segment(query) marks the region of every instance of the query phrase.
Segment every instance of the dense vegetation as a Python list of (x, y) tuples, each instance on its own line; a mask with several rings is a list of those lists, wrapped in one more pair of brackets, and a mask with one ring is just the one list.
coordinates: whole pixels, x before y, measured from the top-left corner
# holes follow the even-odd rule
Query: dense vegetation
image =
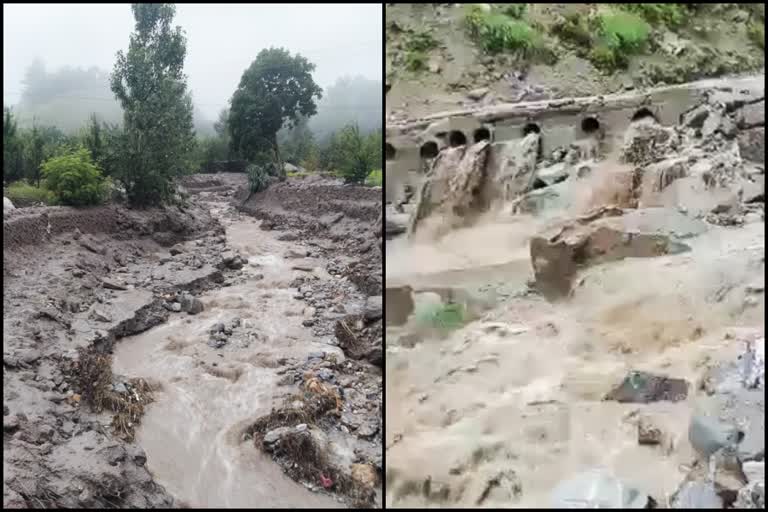
[[(47, 73), (41, 61), (35, 61), (28, 70), (20, 108), (3, 107), (3, 170), (4, 194), (13, 201), (26, 204), (34, 202), (80, 206), (96, 204), (115, 193), (136, 205), (153, 205), (174, 200), (174, 180), (182, 174), (204, 170), (214, 162), (246, 159), (252, 190), (263, 190), (273, 179), (285, 176), (285, 162), (300, 168), (298, 174), (325, 171), (357, 183), (381, 184), (381, 83), (360, 78), (343, 78), (329, 89), (316, 117), (321, 91), (310, 76), (315, 66), (300, 55), (273, 48), (261, 51), (244, 75), (232, 98), (231, 107), (222, 110), (209, 133), (195, 135), (193, 107), (183, 70), (187, 41), (181, 28), (172, 26), (176, 8), (171, 4), (134, 4), (132, 9), (136, 24), (126, 53), (118, 52), (113, 74), (107, 75), (95, 68), (84, 70), (65, 68), (55, 73)], [(36, 106), (51, 105), (69, 94), (104, 96), (104, 82), (108, 82), (121, 118), (109, 109), (105, 116), (103, 105), (87, 114), (79, 111), (77, 129), (68, 123), (52, 125), (48, 118), (21, 121)]]

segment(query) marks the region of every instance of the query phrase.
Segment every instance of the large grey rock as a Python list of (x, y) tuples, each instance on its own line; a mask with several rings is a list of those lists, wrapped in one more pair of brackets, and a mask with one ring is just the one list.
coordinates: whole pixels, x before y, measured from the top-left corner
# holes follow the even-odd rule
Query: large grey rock
[(763, 164), (765, 163), (765, 131), (764, 127), (761, 127), (743, 131), (738, 134), (738, 145), (741, 155), (744, 159)]
[(717, 493), (712, 483), (696, 481), (690, 481), (684, 483), (673, 498), (671, 504), (671, 508), (680, 509), (721, 509), (725, 507), (722, 499)]
[(4, 198), (4, 214), (9, 212), (15, 210), (15, 207), (9, 198), (5, 197)]
[(633, 371), (623, 380), (621, 384), (606, 395), (605, 400), (613, 400), (626, 403), (646, 403), (658, 401), (680, 401), (686, 399), (688, 392), (688, 383), (683, 379), (671, 378), (639, 371)]
[(190, 314), (196, 314), (201, 312), (205, 309), (202, 301), (188, 293), (183, 293), (180, 300), (181, 306), (181, 310)]
[(604, 207), (573, 221), (559, 224), (532, 238), (530, 244), (530, 253), (537, 289), (550, 300), (568, 296), (571, 290), (571, 284), (579, 268), (603, 262), (619, 260), (628, 257), (651, 257), (688, 251), (689, 247), (681, 240), (701, 234), (706, 230), (706, 225), (702, 222), (688, 217), (673, 209), (661, 208), (652, 208), (624, 211), (614, 207)]
[(382, 298), (379, 294), (379, 296), (371, 296), (367, 298), (365, 306), (364, 314), (367, 320), (376, 320), (381, 318), (383, 314), (382, 303)]
[(742, 129), (751, 128), (759, 126), (764, 126), (765, 122), (765, 101), (762, 100), (758, 102), (746, 105), (736, 112), (736, 116), (738, 127)]

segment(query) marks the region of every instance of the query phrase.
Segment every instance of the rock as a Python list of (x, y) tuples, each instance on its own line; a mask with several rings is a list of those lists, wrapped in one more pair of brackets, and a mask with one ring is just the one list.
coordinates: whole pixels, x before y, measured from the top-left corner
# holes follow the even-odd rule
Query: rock
[(763, 164), (765, 163), (765, 129), (761, 127), (749, 130), (741, 131), (738, 135), (737, 140), (740, 153), (744, 159)]
[(102, 285), (104, 288), (116, 290), (128, 290), (127, 286), (113, 279), (107, 278), (106, 277), (101, 279)]
[(98, 309), (94, 308), (91, 312), (91, 317), (98, 321), (105, 322), (110, 322), (112, 321), (112, 317), (107, 313)]
[(204, 308), (203, 302), (186, 292), (182, 294), (180, 302), (181, 310), (190, 314), (196, 314), (202, 312)]
[(741, 129), (747, 129), (765, 125), (765, 101), (760, 99), (760, 101), (746, 105), (737, 111), (735, 115), (737, 120), (737, 126)]
[(659, 160), (667, 153), (677, 147), (679, 141), (673, 129), (664, 127), (655, 122), (654, 118), (647, 117), (632, 123), (626, 132), (624, 142), (621, 151), (621, 162), (641, 165)]
[(638, 425), (638, 443), (641, 445), (658, 445), (662, 443), (662, 430), (657, 426), (653, 422), (648, 416), (641, 416)]
[(680, 124), (689, 128), (696, 129), (700, 129), (703, 125), (710, 112), (710, 107), (704, 105), (700, 105), (682, 115), (681, 114)]
[(9, 198), (5, 197), (4, 198), (4, 214), (14, 210), (16, 209), (15, 207)]
[(639, 371), (633, 371), (623, 380), (621, 384), (606, 395), (604, 400), (613, 400), (624, 403), (646, 403), (658, 401), (678, 401), (683, 400), (687, 397), (688, 389), (688, 384), (684, 379), (670, 378)]
[(177, 302), (173, 302), (171, 305), (171, 311), (176, 312), (180, 312), (182, 309), (181, 304)]
[(689, 442), (699, 456), (701, 461), (707, 462), (712, 455), (723, 449), (735, 454), (737, 445), (743, 438), (743, 432), (733, 424), (729, 422), (725, 422), (701, 413), (694, 413), (689, 424), (688, 435)]
[(112, 384), (112, 390), (117, 393), (124, 394), (128, 393), (128, 390), (124, 382), (118, 382)]
[(372, 466), (368, 464), (356, 464), (351, 464), (351, 476), (354, 481), (363, 486), (372, 489), (375, 487), (378, 481), (378, 477), (376, 469)]
[(15, 432), (19, 429), (20, 424), (19, 419), (17, 415), (10, 415), (8, 416), (4, 416), (4, 424), (3, 426), (4, 432), (11, 434)]
[(748, 485), (739, 490), (736, 501), (733, 503), (733, 508), (738, 509), (765, 509), (765, 486), (764, 482), (756, 482)]
[(679, 240), (703, 233), (707, 226), (701, 221), (687, 217), (678, 211), (664, 208), (650, 208), (634, 210), (624, 213), (620, 208), (604, 207), (578, 219), (558, 225), (531, 239), (530, 252), (537, 289), (550, 301), (570, 295), (572, 281), (578, 269), (589, 265), (622, 259), (626, 257), (650, 257), (683, 252), (690, 248)]
[(90, 239), (81, 239), (79, 242), (81, 246), (94, 253), (102, 255), (106, 254), (106, 247), (99, 248), (96, 242)]
[(682, 509), (721, 509), (725, 507), (723, 501), (717, 493), (711, 482), (689, 481), (684, 483), (671, 500), (671, 508)]
[(236, 270), (242, 268), (245, 262), (243, 260), (240, 255), (232, 251), (228, 251), (222, 254), (222, 261), (225, 266), (230, 269)]
[(736, 130), (736, 126), (732, 119), (723, 111), (711, 111), (709, 115), (706, 119), (701, 129), (701, 133), (702, 137), (709, 137), (719, 132), (728, 137), (735, 135)]
[(302, 325), (306, 327), (310, 327), (314, 325), (315, 324), (315, 320), (312, 318), (307, 318), (309, 319), (305, 319), (302, 321)]
[(382, 305), (382, 298), (379, 294), (379, 296), (369, 296), (366, 300), (365, 308), (364, 313), (365, 318), (370, 321), (375, 320), (381, 319), (383, 314)]
[(302, 249), (288, 249), (288, 251), (286, 251), (286, 258), (294, 259), (303, 258), (307, 257), (307, 251)]
[(650, 499), (647, 494), (619, 480), (605, 470), (595, 469), (580, 473), (569, 479), (560, 482), (551, 493), (551, 503), (554, 508), (562, 509), (567, 508), (648, 508)]
[(562, 162), (550, 166), (539, 169), (536, 172), (536, 180), (538, 180), (547, 186), (553, 185), (566, 180), (569, 176), (569, 166)]
[(308, 427), (307, 424), (303, 423), (295, 426), (295, 432), (299, 433), (307, 431)]
[(180, 254), (184, 252), (183, 248), (180, 244), (176, 244), (169, 249), (170, 254), (172, 255), (176, 255)]
[(467, 93), (467, 97), (472, 100), (476, 101), (480, 100), (488, 94), (489, 90), (486, 86), (485, 87), (472, 90)]
[(279, 427), (268, 432), (263, 438), (263, 442), (265, 449), (269, 450), (273, 449), (275, 444), (279, 442), (284, 436), (292, 431), (292, 427)]
[[(718, 425), (724, 425), (725, 432), (732, 432), (735, 425), (742, 434), (737, 446), (737, 453), (741, 462), (764, 459), (765, 443), (765, 389), (742, 389), (726, 393), (718, 393), (707, 399), (711, 406), (706, 410), (713, 411), (710, 416), (715, 416)], [(715, 430), (713, 426), (711, 430)]]
[(387, 287), (385, 290), (385, 300), (387, 312), (385, 319), (387, 325), (401, 325), (405, 323), (414, 310), (414, 302), (412, 292), (412, 288), (408, 286), (402, 286), (398, 287)]

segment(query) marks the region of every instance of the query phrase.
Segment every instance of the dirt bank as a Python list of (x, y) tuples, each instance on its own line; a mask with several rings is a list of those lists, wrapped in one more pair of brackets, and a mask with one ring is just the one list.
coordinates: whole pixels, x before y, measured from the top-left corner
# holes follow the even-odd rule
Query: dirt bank
[[(348, 498), (337, 485), (324, 489), (316, 479), (302, 487), (282, 475), (279, 467), (252, 445), (249, 426), (300, 385), (305, 372), (325, 360), (315, 354), (335, 354), (338, 367), (327, 364), (321, 370), (345, 394), (341, 420), (322, 424), (333, 444), (328, 449), (341, 474), (351, 474), (350, 464), (381, 464), (381, 376), (371, 350), (348, 360), (332, 332), (339, 317), (327, 314), (338, 304), (342, 320), (351, 312), (365, 311), (367, 296), (343, 276), (363, 252), (340, 258), (336, 267), (321, 254), (334, 254), (334, 243), (326, 239), (314, 262), (295, 238), (260, 237), (259, 222), (239, 214), (227, 203), (245, 176), (218, 175), (188, 179), (188, 191), (198, 192), (206, 186), (219, 189), (196, 194), (182, 208), (136, 211), (113, 206), (82, 210), (62, 208), (20, 208), (4, 218), (4, 507), (101, 507), (244, 506), (269, 502), (277, 506), (333, 506), (335, 497)], [(178, 458), (172, 460), (172, 473), (191, 483), (209, 473), (223, 477), (187, 488), (167, 476), (164, 457), (176, 455), (174, 441), (182, 436), (216, 450), (216, 456), (192, 457), (179, 474)], [(190, 403), (180, 376), (193, 377), (201, 393)], [(310, 284), (305, 274), (324, 276)], [(321, 489), (326, 497), (308, 491), (305, 487)], [(239, 309), (236, 324), (229, 313)], [(294, 314), (289, 322), (274, 321)], [(173, 338), (158, 346), (157, 339)]]

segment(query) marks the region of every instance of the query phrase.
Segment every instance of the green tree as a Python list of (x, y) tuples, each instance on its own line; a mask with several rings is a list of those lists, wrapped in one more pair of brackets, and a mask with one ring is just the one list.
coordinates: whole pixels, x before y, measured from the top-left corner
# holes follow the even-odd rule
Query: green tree
[(3, 178), (5, 183), (7, 183), (21, 179), (23, 176), (21, 141), (19, 135), (17, 122), (9, 107), (4, 107), (3, 128), (3, 149), (4, 153), (3, 162)]
[(26, 141), (26, 176), (30, 183), (35, 182), (38, 187), (40, 186), (41, 174), (41, 165), (45, 158), (45, 140), (42, 132), (35, 122)]
[(180, 26), (172, 28), (171, 23), (175, 14), (175, 7), (171, 4), (133, 4), (132, 9), (135, 20), (135, 32), (131, 34), (128, 53), (119, 52), (111, 79), (111, 88), (124, 110), (123, 136), (116, 146), (121, 155), (115, 175), (125, 187), (128, 198), (133, 204), (143, 205), (158, 204), (170, 198), (173, 193), (173, 179), (187, 171), (194, 145), (192, 97), (187, 90), (183, 67), (186, 50), (186, 39)]
[(82, 137), (84, 145), (90, 152), (96, 165), (101, 165), (103, 163), (105, 148), (105, 144), (102, 127), (102, 124), (95, 113), (90, 116), (88, 124), (85, 129)]
[(375, 168), (381, 167), (380, 157), (381, 153), (381, 138), (375, 134), (366, 137), (361, 134), (358, 126), (354, 124), (344, 128), (339, 135), (336, 144), (335, 158), (342, 175), (347, 182), (362, 183), (371, 171)]
[(273, 152), (275, 161), (281, 180), (285, 177), (283, 165), (276, 136), (284, 124), (292, 128), (302, 117), (309, 117), (315, 114), (317, 110), (315, 100), (321, 98), (322, 89), (316, 85), (311, 75), (316, 66), (299, 54), (293, 56), (286, 50), (281, 48), (263, 49), (242, 76), (239, 85), (232, 98), (228, 123), (231, 136), (231, 145), (233, 149), (247, 159), (252, 159), (259, 153), (267, 149)]
[(69, 153), (49, 159), (42, 166), (42, 171), (45, 177), (47, 188), (53, 192), (62, 204), (74, 206), (85, 206), (99, 203), (104, 197), (105, 192), (104, 183), (101, 171), (93, 162), (89, 151), (83, 147)]

